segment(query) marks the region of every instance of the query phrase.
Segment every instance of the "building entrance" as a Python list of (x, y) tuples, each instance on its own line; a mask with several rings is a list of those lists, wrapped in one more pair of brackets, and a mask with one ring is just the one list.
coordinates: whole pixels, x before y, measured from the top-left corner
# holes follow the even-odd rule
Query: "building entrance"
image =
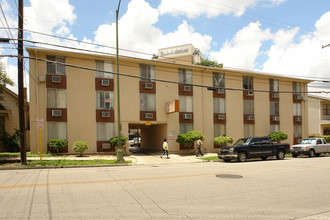
[(129, 132), (134, 133), (135, 130), (138, 135), (139, 135), (140, 141), (139, 139), (140, 142), (138, 147), (140, 148), (142, 152), (160, 152), (162, 148), (163, 139), (167, 137), (167, 124), (155, 124), (147, 126), (148, 125), (138, 124), (129, 124)]

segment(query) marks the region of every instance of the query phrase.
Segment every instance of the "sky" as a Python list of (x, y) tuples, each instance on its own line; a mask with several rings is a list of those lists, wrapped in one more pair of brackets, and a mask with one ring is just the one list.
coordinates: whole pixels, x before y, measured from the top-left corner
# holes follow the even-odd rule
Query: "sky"
[[(202, 52), (205, 58), (223, 63), (224, 68), (248, 70), (293, 77), (308, 78), (319, 82), (330, 81), (330, 46), (323, 48), (321, 47), (330, 44), (330, 0), (209, 0), (121, 0), (119, 11), (119, 41), (120, 55), (149, 59), (161, 48), (187, 44), (192, 44)], [(24, 39), (40, 43), (24, 42), (24, 46), (35, 47), (49, 47), (61, 50), (65, 49), (58, 46), (49, 46), (42, 43), (99, 51), (115, 54), (116, 39), (115, 24), (119, 0), (24, 0)], [(17, 30), (13, 29), (9, 32), (8, 27), (17, 28), (18, 12), (17, 8), (18, 0), (0, 0), (1, 6), (0, 18), (1, 22), (0, 37), (17, 38)], [(0, 60), (6, 64), (8, 75), (17, 83), (17, 58), (4, 57)], [(17, 55), (16, 44), (0, 44), (0, 55)], [(28, 60), (25, 60), (25, 85), (28, 85)], [(17, 93), (17, 86), (9, 88)], [(322, 83), (328, 87), (330, 83)]]

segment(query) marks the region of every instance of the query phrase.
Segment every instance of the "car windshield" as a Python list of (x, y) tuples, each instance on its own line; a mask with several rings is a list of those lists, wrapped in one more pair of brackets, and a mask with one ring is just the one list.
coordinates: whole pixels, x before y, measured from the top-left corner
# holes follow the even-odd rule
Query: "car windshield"
[(301, 144), (315, 144), (316, 140), (317, 139), (303, 139), (301, 142)]
[(241, 145), (247, 145), (247, 140), (249, 139), (245, 138), (243, 138), (238, 140), (233, 144), (234, 146)]

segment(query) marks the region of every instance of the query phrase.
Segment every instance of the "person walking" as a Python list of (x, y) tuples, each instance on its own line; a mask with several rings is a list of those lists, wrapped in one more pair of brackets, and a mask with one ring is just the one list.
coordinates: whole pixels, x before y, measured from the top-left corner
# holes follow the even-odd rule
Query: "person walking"
[(165, 156), (165, 152), (167, 156), (167, 159), (169, 159), (168, 152), (168, 143), (166, 142), (166, 138), (164, 138), (163, 146), (162, 151), (163, 149), (163, 154), (159, 157), (163, 158), (161, 157)]
[(201, 138), (200, 140), (199, 138), (196, 142), (197, 148), (196, 157), (198, 157), (200, 153), (201, 156), (203, 156), (203, 154), (201, 150), (202, 144)]

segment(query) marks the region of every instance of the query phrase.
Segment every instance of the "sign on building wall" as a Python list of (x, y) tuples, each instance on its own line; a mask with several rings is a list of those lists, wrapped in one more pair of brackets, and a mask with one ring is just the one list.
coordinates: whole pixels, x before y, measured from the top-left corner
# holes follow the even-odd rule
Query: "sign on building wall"
[(43, 118), (37, 118), (37, 128), (40, 129), (44, 129), (44, 122)]
[(175, 112), (179, 112), (179, 100), (173, 100), (173, 101), (166, 103), (166, 110), (167, 114), (173, 113)]

